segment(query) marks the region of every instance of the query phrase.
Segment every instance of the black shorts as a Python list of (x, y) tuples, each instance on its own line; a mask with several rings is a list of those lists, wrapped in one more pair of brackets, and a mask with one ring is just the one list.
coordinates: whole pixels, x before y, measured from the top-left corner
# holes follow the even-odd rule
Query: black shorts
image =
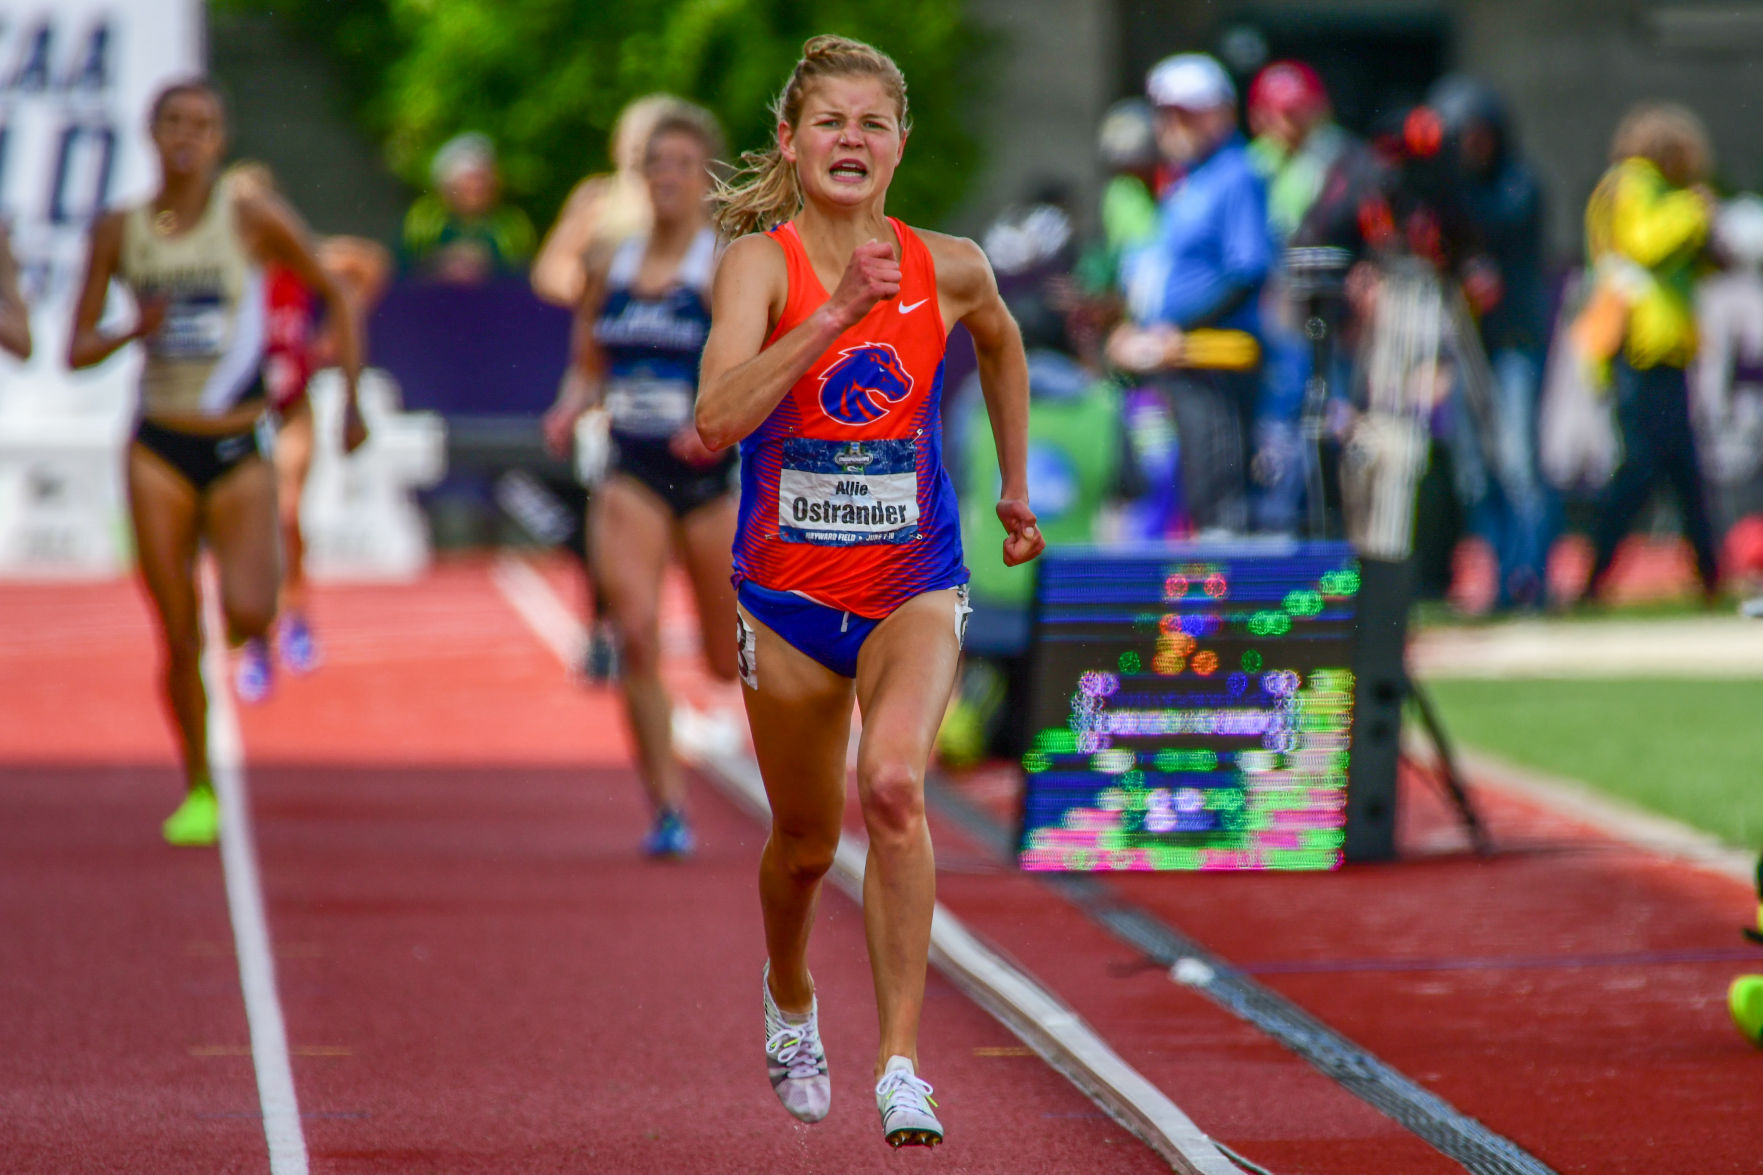
[(725, 451), (713, 465), (701, 467), (683, 462), (672, 454), (667, 441), (623, 437), (615, 433), (612, 438), (613, 450), (608, 472), (627, 476), (643, 485), (662, 499), (677, 520), (735, 490), (734, 473), (737, 457), (733, 449)]
[(217, 435), (194, 434), (166, 427), (149, 420), (142, 420), (138, 425), (134, 437), (135, 442), (168, 464), (201, 495), (228, 473), (251, 460), (265, 456), (259, 432), (256, 425), (241, 431)]

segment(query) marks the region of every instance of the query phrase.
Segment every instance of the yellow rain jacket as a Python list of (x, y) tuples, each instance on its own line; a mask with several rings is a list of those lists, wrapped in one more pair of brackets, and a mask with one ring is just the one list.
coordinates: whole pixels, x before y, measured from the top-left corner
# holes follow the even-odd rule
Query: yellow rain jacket
[(1601, 180), (1588, 205), (1586, 215), (1587, 254), (1593, 265), (1598, 289), (1593, 299), (1627, 310), (1619, 318), (1623, 353), (1633, 368), (1646, 369), (1662, 364), (1684, 367), (1694, 356), (1698, 340), (1692, 300), (1697, 264), (1710, 229), (1711, 215), (1701, 196), (1689, 189), (1672, 187), (1651, 162), (1632, 157), (1614, 166)]

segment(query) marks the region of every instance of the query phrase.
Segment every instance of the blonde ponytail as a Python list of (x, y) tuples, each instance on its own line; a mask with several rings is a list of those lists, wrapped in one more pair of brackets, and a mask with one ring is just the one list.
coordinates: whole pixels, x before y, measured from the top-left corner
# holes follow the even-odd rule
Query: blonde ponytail
[[(754, 232), (766, 230), (794, 216), (801, 209), (802, 197), (796, 172), (775, 144), (766, 150), (743, 152), (740, 169), (725, 181), (719, 181), (715, 193), (713, 218), (720, 233), (729, 240)], [(895, 62), (886, 54), (865, 43), (834, 35), (819, 35), (808, 40), (787, 84), (770, 105), (774, 121), (796, 128), (810, 84), (827, 77), (872, 77), (880, 80), (894, 101), (902, 136), (911, 130), (905, 79)]]

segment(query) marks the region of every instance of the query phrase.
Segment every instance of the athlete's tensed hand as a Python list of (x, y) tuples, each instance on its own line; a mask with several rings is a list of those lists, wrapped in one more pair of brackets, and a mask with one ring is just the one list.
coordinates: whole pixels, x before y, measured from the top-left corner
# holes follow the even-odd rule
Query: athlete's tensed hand
[(546, 411), (541, 420), (541, 429), (546, 449), (555, 457), (568, 458), (574, 443), (574, 436), (577, 423), (583, 413), (583, 409), (573, 403), (559, 402)]
[(715, 464), (721, 456), (719, 452), (712, 450), (705, 445), (695, 426), (689, 424), (672, 434), (669, 441), (669, 451), (677, 459), (696, 468), (707, 468)]
[(138, 320), (133, 332), (133, 337), (139, 339), (147, 339), (158, 333), (164, 322), (169, 305), (169, 297), (165, 295), (150, 295), (140, 299), (138, 310)]
[(894, 297), (899, 293), (902, 276), (901, 267), (889, 243), (871, 239), (856, 248), (837, 287), (829, 300), (829, 308), (840, 325), (847, 328), (856, 324), (880, 301)]
[(1045, 541), (1038, 528), (1036, 516), (1025, 499), (1004, 499), (999, 501), (996, 508), (998, 516), (1008, 532), (1003, 545), (1003, 559), (1006, 566), (1017, 566), (1035, 558), (1045, 550)]

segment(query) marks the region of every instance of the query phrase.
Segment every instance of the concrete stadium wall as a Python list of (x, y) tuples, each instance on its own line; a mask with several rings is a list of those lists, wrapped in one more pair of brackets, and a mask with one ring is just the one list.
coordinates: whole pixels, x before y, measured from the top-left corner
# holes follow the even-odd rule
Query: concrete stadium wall
[(209, 71), (225, 86), (231, 106), (232, 157), (260, 159), (275, 171), (281, 190), (317, 232), (362, 235), (394, 246), (399, 238), (403, 214), (413, 194), (385, 168), (373, 143), (346, 118), (334, 78), (320, 54), (283, 31), (271, 16), (222, 11), (208, 9)]
[(1117, 20), (1108, 5), (1090, 0), (969, 0), (969, 11), (995, 38), (990, 48), (993, 88), (982, 110), (978, 131), (986, 153), (979, 182), (949, 223), (951, 231), (977, 235), (1000, 208), (1020, 200), (1041, 180), (1056, 179), (1071, 185), (1080, 216), (1093, 210), (1099, 193), (1094, 134), (1103, 111), (1115, 96), (1114, 67)]

